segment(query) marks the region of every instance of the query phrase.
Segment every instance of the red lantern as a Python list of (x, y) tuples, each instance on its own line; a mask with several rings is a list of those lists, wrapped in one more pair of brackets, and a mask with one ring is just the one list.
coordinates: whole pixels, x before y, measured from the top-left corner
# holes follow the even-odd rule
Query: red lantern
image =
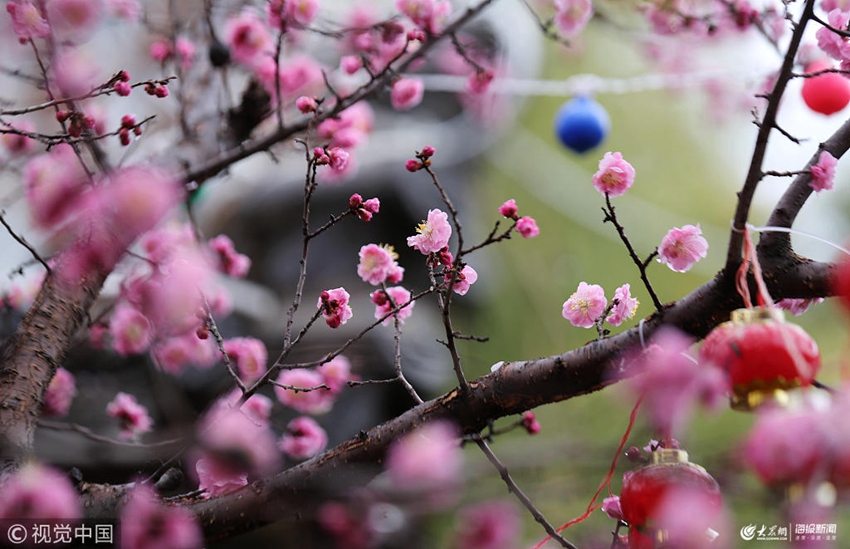
[(799, 326), (785, 322), (783, 310), (775, 308), (759, 307), (751, 309), (740, 309), (733, 312), (730, 320), (715, 328), (705, 340), (700, 351), (700, 362), (713, 364), (724, 369), (727, 374), (731, 388), (731, 404), (734, 409), (751, 410), (768, 400), (784, 405), (788, 402), (787, 390), (811, 385), (820, 367), (820, 353), (814, 340)]
[[(630, 527), (629, 538), (629, 549), (659, 549), (664, 547), (668, 540), (673, 538), (669, 528), (677, 526), (676, 518), (664, 515), (670, 511), (671, 503), (681, 503), (694, 511), (688, 504), (698, 502), (697, 508), (703, 513), (698, 519), (702, 530), (699, 536), (709, 536), (709, 525), (720, 512), (722, 498), (718, 484), (702, 467), (688, 461), (687, 451), (673, 449), (658, 449), (652, 453), (652, 463), (625, 475), (620, 496), (620, 505), (623, 517)], [(684, 498), (671, 500), (678, 497)]]

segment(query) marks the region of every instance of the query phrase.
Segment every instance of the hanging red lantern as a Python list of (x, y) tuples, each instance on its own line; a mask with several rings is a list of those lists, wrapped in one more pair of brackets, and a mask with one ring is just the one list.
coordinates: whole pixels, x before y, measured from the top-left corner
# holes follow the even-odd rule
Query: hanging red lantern
[(816, 342), (799, 326), (785, 322), (783, 311), (774, 307), (758, 307), (733, 311), (731, 319), (715, 328), (705, 340), (700, 350), (699, 358), (701, 363), (711, 363), (723, 369), (727, 374), (730, 385), (732, 409), (751, 410), (768, 400), (784, 406), (788, 401), (787, 390), (811, 385), (820, 367), (821, 359)]
[[(687, 452), (676, 449), (658, 449), (652, 453), (651, 463), (625, 475), (620, 496), (620, 506), (624, 520), (629, 524), (629, 549), (661, 549), (670, 544), (680, 546), (682, 532), (671, 531), (683, 522), (669, 515), (672, 506), (679, 509), (686, 508), (699, 514), (696, 535), (707, 541), (711, 536), (710, 525), (720, 513), (722, 500), (719, 487), (714, 478), (698, 465), (689, 462)], [(688, 526), (692, 534), (695, 522), (690, 518)]]

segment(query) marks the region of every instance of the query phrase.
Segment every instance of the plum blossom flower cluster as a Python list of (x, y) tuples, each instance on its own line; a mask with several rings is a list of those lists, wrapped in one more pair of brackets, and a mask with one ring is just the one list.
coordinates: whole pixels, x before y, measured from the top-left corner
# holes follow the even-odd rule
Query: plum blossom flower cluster
[(330, 411), (336, 399), (348, 382), (353, 377), (351, 373), (351, 363), (345, 356), (339, 355), (316, 369), (307, 369), (301, 368), (282, 371), (276, 379), (275, 388), (275, 394), (281, 403), (303, 414), (314, 415), (320, 415)]
[(610, 308), (603, 288), (596, 284), (588, 284), (582, 280), (575, 292), (565, 301), (562, 307), (562, 316), (574, 326), (586, 328), (590, 328), (595, 326), (604, 319), (611, 325), (618, 326), (635, 315), (639, 302), (637, 298), (631, 297), (630, 284), (625, 284), (617, 288)]
[(364, 201), (361, 195), (354, 193), (349, 200), (349, 209), (357, 215), (362, 221), (367, 222), (371, 221), (372, 217), (380, 211), (380, 200), (376, 197), (371, 198)]
[[(191, 228), (187, 225), (173, 225), (146, 232), (139, 241), (148, 263), (135, 264), (123, 281), (114, 312), (108, 319), (106, 333), (113, 349), (124, 356), (150, 351), (161, 370), (177, 375), (190, 366), (208, 368), (218, 361), (216, 345), (208, 336), (206, 303), (213, 315), (226, 316), (231, 310), (230, 298), (214, 273), (235, 277), (245, 277), (250, 267), (250, 258), (237, 252), (232, 241), (225, 235), (220, 235), (201, 245), (196, 242)], [(257, 376), (256, 367), (245, 368), (242, 373), (249, 376)], [(93, 335), (100, 329), (96, 323), (92, 328)], [(102, 339), (97, 335), (93, 340)]]
[(515, 224), (515, 228), (523, 238), (533, 238), (539, 235), (540, 231), (535, 219), (529, 216), (518, 216), (518, 208), (515, 199), (509, 199), (502, 204), (499, 209), (499, 214), (507, 218), (514, 220)]
[(344, 288), (340, 287), (324, 291), (320, 295), (317, 306), (329, 327), (336, 328), (346, 323), (354, 315), (351, 306), (349, 305), (350, 295)]

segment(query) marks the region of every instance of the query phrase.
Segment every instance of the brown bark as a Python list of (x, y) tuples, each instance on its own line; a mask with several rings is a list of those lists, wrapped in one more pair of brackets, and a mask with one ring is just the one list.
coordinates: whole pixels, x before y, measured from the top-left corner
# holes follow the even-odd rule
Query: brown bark
[[(178, 502), (190, 508), (199, 518), (209, 541), (232, 536), (278, 520), (297, 520), (308, 515), (314, 504), (367, 483), (378, 470), (390, 443), (428, 421), (444, 419), (456, 422), (467, 434), (479, 431), (492, 419), (519, 413), (540, 405), (562, 401), (598, 390), (638, 373), (628, 357), (640, 344), (640, 328), (636, 327), (613, 337), (592, 342), (580, 348), (550, 357), (506, 363), (495, 372), (470, 382), (467, 395), (456, 389), (436, 399), (424, 403), (391, 420), (365, 431), (314, 459), (257, 482), (232, 494), (209, 500)], [(648, 340), (661, 325), (673, 325), (697, 337), (703, 337), (716, 325), (728, 319), (730, 312), (742, 305), (729, 278), (722, 273), (679, 301), (647, 319), (642, 330)], [(811, 295), (828, 295), (831, 265), (816, 263), (804, 263), (776, 272), (768, 267), (776, 296), (807, 297)], [(87, 513), (95, 517), (114, 516), (125, 492), (122, 488), (85, 484), (83, 490)]]
[(34, 302), (22, 320), (16, 331), (5, 343), (0, 351), (0, 472), (14, 467), (31, 453), (36, 423), (41, 412), (44, 392), (71, 345), (74, 336), (84, 323), (91, 305), (98, 294), (108, 273), (99, 271), (79, 280), (76, 284), (64, 284), (53, 274), (49, 274)]

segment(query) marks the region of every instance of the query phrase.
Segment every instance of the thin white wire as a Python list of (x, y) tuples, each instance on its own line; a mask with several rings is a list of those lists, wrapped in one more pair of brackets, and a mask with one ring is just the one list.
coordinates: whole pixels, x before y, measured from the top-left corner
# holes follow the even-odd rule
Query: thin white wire
[(789, 228), (769, 226), (757, 227), (749, 223), (746, 224), (748, 229), (758, 232), (780, 232), (793, 234), (807, 237), (831, 246), (836, 249), (849, 256), (850, 256), (850, 250), (844, 247), (822, 237), (809, 233)]
[[(769, 73), (763, 69), (742, 69), (732, 70), (724, 68), (673, 74), (648, 74), (625, 78), (609, 78), (591, 74), (578, 74), (565, 79), (556, 80), (546, 79), (526, 79), (499, 77), (493, 80), (487, 91), (494, 93), (527, 96), (571, 96), (579, 94), (622, 94), (653, 90), (687, 88), (700, 85), (707, 81), (719, 78), (762, 78)], [(413, 76), (421, 80), (428, 91), (447, 92), (466, 92), (468, 77), (455, 75), (437, 74), (417, 74)]]

